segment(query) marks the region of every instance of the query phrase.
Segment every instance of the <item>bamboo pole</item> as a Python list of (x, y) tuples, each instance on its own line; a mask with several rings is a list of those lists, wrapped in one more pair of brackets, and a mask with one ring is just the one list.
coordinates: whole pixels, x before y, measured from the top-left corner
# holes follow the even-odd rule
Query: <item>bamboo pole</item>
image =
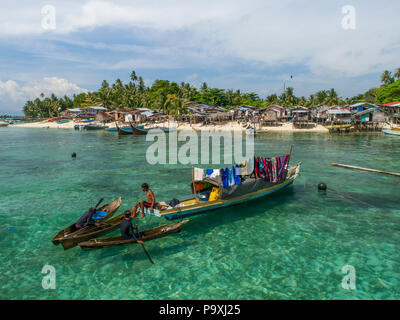
[(389, 175), (393, 175), (399, 177), (400, 177), (400, 173), (389, 172), (378, 170), (366, 168), (359, 167), (355, 166), (341, 164), (333, 163), (330, 165), (340, 167), (352, 169), (355, 169), (369, 172), (380, 173)]
[(198, 201), (197, 193), (194, 179), (194, 169), (192, 165), (191, 169), (192, 167), (192, 181), (193, 191), (196, 201)]

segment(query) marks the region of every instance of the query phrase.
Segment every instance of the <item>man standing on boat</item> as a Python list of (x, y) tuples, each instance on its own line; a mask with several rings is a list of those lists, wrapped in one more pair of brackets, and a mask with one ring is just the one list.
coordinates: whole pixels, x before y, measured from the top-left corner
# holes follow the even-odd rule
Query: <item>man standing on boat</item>
[[(124, 213), (124, 217), (121, 222), (120, 228), (121, 234), (124, 240), (128, 240), (135, 239), (138, 243), (143, 244), (143, 241), (140, 240), (136, 238), (132, 224), (131, 219), (131, 211), (127, 209)], [(138, 230), (138, 226), (135, 222), (135, 229)], [(138, 235), (139, 237), (139, 232)]]
[(150, 211), (154, 209), (153, 208), (155, 204), (155, 198), (154, 194), (147, 183), (143, 183), (141, 187), (144, 192), (146, 192), (146, 201), (142, 200), (141, 199), (140, 203), (135, 203), (134, 207), (133, 208), (133, 218), (137, 217), (138, 211), (138, 210), (139, 205), (142, 213), (139, 219), (143, 218), (145, 215), (144, 211), (144, 207), (148, 208)]
[(82, 215), (78, 220), (75, 225), (76, 228), (79, 229), (83, 228), (83, 227), (91, 225), (98, 226), (98, 225), (94, 220), (92, 217), (96, 212), (96, 208), (94, 207), (92, 207)]

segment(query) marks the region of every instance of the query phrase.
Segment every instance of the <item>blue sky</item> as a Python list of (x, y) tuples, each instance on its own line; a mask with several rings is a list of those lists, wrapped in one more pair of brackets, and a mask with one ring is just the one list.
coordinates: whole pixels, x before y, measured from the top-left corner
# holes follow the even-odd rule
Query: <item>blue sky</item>
[[(283, 92), (283, 81), (293, 76), (293, 80), (287, 82), (287, 86), (294, 86), (295, 94), (308, 96), (318, 90), (334, 88), (344, 97), (351, 96), (380, 85), (379, 76), (384, 69), (394, 70), (400, 66), (400, 24), (398, 16), (400, 5), (399, 0), (364, 1), (358, 0), (350, 1), (284, 0), (280, 1), (258, 0), (243, 1), (227, 0), (99, 1), (38, 1), (20, 0), (16, 2), (0, 4), (0, 113), (20, 114), (25, 100), (37, 97), (41, 93), (62, 95), (97, 89), (104, 78), (111, 83), (118, 78), (128, 82), (130, 73), (133, 69), (150, 84), (157, 79), (166, 79), (179, 82), (186, 81), (197, 87), (205, 80), (212, 87), (258, 92), (263, 99), (267, 94)], [(46, 30), (41, 26), (45, 15), (40, 12), (45, 5), (51, 5), (55, 8), (56, 25), (54, 30)], [(341, 8), (351, 4), (355, 9), (355, 30), (346, 30), (341, 26), (344, 15)]]

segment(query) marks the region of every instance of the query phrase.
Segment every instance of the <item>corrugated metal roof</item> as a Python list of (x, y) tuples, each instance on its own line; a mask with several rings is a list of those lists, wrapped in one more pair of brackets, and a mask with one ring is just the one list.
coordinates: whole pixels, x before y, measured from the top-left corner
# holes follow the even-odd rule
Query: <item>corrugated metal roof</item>
[(349, 109), (345, 108), (332, 108), (328, 110), (328, 114), (351, 114), (351, 111)]
[(108, 110), (106, 108), (99, 106), (88, 106), (86, 107), (85, 108), (85, 109), (89, 109), (87, 108), (98, 110)]
[(383, 104), (382, 106), (398, 107), (400, 107), (400, 102), (390, 102), (392, 103)]

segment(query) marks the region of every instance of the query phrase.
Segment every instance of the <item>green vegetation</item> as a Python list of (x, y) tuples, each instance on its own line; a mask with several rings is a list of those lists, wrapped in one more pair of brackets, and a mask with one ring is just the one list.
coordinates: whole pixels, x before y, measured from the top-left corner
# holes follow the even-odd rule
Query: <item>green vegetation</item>
[(165, 80), (156, 80), (150, 87), (146, 86), (142, 78), (132, 71), (129, 83), (125, 84), (118, 78), (112, 86), (104, 79), (98, 91), (78, 94), (70, 98), (66, 96), (58, 98), (53, 94), (49, 97), (45, 97), (43, 93), (33, 101), (27, 101), (23, 109), (25, 116), (42, 118), (58, 116), (63, 111), (70, 108), (79, 108), (94, 105), (101, 105), (110, 110), (119, 108), (124, 109), (147, 108), (161, 111), (167, 114), (177, 115), (186, 113), (185, 102), (190, 101), (229, 108), (240, 105), (249, 105), (260, 108), (275, 104), (290, 107), (301, 105), (307, 107), (324, 104), (330, 106), (352, 104), (359, 102), (380, 103), (386, 103), (400, 100), (400, 68), (393, 73), (389, 71), (384, 71), (381, 77), (382, 84), (381, 88), (373, 88), (362, 94), (343, 100), (334, 89), (319, 91), (308, 97), (295, 97), (293, 87), (288, 87), (281, 95), (273, 94), (263, 99), (255, 92), (243, 93), (239, 90), (211, 88), (205, 83), (198, 89), (185, 82), (178, 83)]

